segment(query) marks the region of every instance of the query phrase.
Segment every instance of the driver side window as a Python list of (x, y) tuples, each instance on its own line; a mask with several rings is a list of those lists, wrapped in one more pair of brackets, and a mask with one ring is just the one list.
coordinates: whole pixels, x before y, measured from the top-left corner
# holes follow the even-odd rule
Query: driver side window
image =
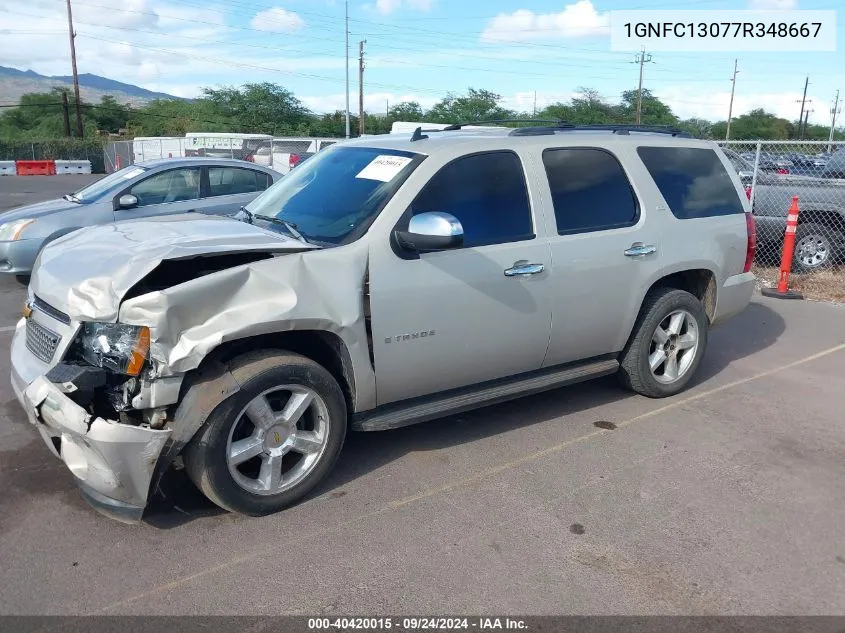
[(200, 168), (171, 169), (152, 176), (134, 185), (128, 193), (138, 198), (138, 207), (143, 206), (198, 199), (200, 194)]
[(444, 212), (452, 214), (461, 222), (464, 233), (464, 246), (469, 247), (534, 239), (534, 234), (529, 199), (521, 161), (515, 153), (508, 151), (496, 151), (462, 157), (446, 165), (430, 180), (411, 205), (411, 211), (414, 216), (425, 212)]

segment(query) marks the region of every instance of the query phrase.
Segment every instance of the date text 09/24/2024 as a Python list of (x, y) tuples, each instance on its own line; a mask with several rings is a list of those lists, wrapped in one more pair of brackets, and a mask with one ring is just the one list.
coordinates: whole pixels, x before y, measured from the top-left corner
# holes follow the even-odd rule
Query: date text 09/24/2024
[(461, 617), (387, 617), (315, 618), (308, 618), (308, 630), (354, 631), (383, 630), (413, 631), (422, 630), (524, 630), (529, 628), (524, 620), (516, 618), (480, 617), (476, 618)]

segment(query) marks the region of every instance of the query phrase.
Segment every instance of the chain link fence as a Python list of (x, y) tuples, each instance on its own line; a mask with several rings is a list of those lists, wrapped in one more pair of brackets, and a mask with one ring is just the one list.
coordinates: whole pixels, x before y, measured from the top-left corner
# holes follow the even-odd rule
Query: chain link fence
[(795, 141), (724, 141), (719, 143), (738, 173), (751, 200), (757, 227), (758, 244), (754, 271), (763, 284), (774, 287), (777, 283), (782, 255), (787, 215), (794, 196), (798, 196), (799, 222), (796, 234), (790, 286), (812, 298), (845, 301), (845, 142)]

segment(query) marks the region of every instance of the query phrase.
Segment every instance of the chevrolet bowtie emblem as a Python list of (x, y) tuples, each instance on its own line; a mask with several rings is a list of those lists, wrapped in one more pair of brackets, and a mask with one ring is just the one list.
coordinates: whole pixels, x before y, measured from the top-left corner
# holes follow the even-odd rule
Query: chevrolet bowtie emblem
[(280, 444), (281, 442), (281, 437), (279, 432), (277, 431), (275, 432), (274, 433), (274, 441), (276, 444)]

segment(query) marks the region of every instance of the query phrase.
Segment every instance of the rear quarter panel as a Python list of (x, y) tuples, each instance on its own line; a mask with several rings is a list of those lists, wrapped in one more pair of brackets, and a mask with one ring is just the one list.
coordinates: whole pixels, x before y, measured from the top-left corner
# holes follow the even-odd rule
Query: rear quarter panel
[[(745, 213), (739, 213), (728, 215), (689, 219), (680, 219), (675, 216), (634, 149), (634, 160), (639, 161), (643, 171), (642, 188), (645, 197), (654, 208), (651, 214), (652, 221), (660, 225), (662, 257), (660, 270), (641, 290), (640, 304), (651, 287), (661, 279), (674, 273), (690, 270), (707, 270), (713, 274), (717, 290), (722, 287), (728, 277), (742, 273), (747, 253), (747, 231)], [(738, 176), (722, 152), (715, 149), (733, 182), (739, 199), (745, 212), (750, 212), (750, 205)], [(650, 139), (639, 144), (645, 146), (671, 145)], [(709, 149), (716, 147), (710, 144), (701, 143), (694, 146)], [(633, 318), (628, 333), (633, 327)]]

